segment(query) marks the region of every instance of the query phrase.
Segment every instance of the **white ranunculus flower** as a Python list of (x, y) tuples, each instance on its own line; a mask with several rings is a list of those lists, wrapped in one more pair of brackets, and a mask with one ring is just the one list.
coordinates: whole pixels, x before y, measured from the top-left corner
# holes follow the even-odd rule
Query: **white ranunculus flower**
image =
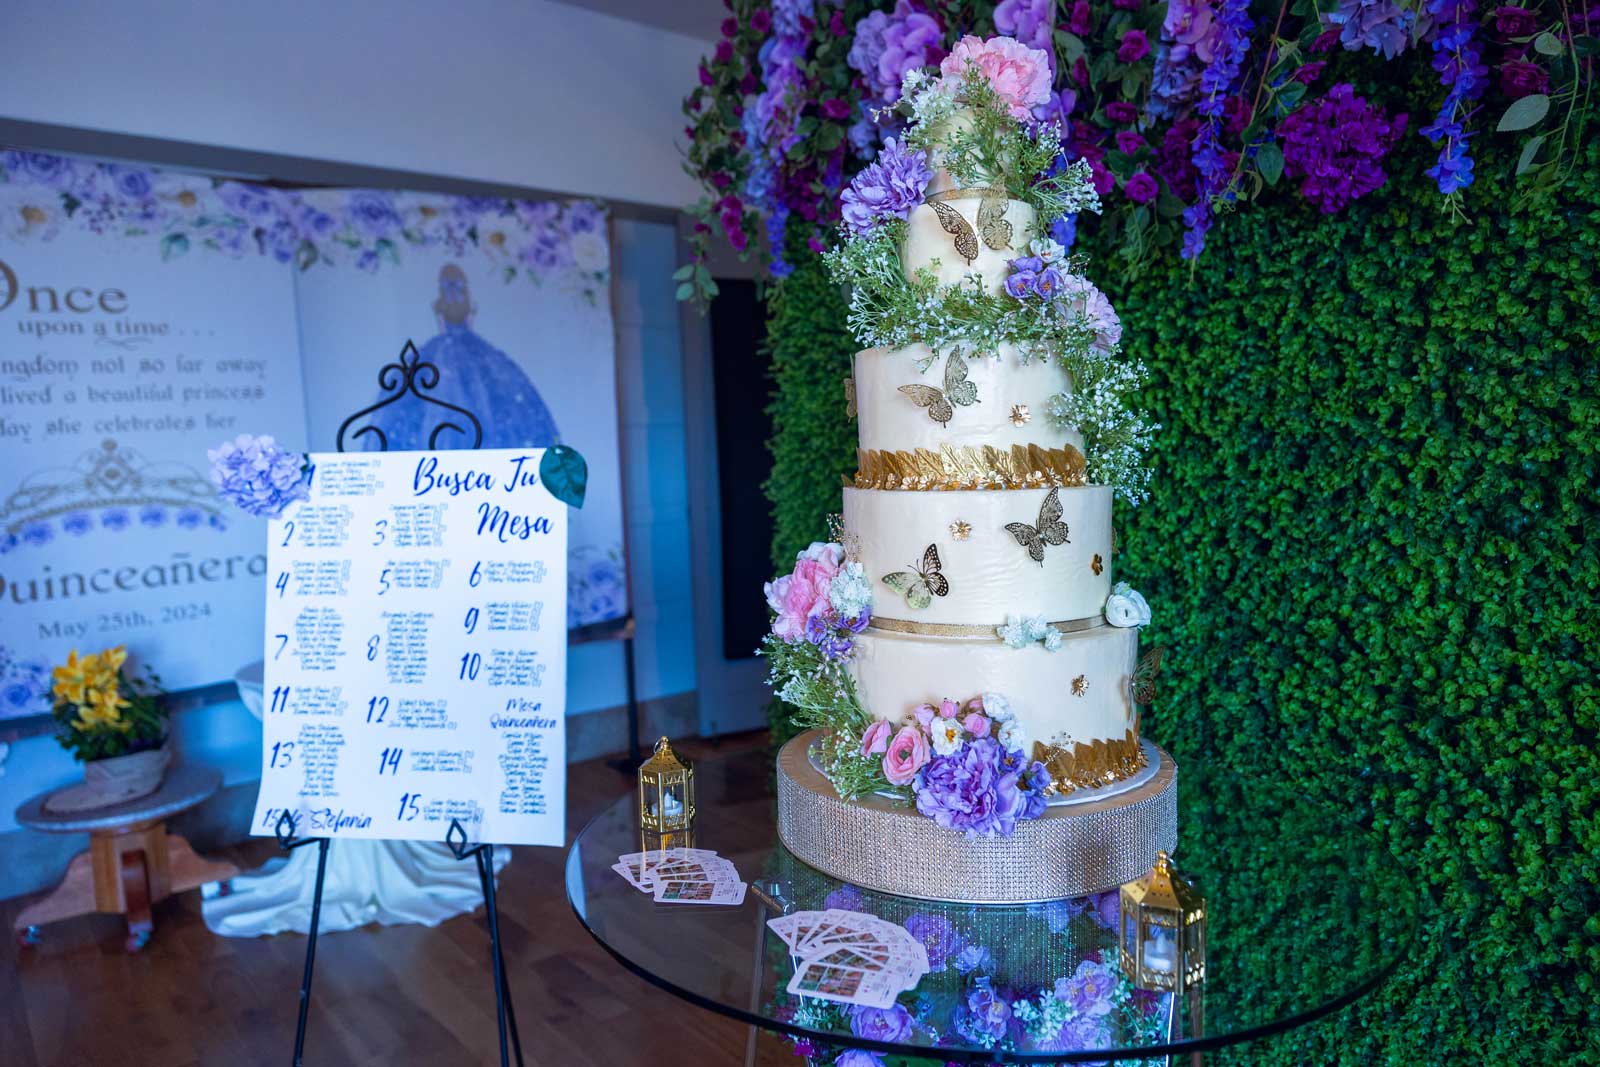
[(577, 269), (584, 272), (597, 272), (606, 270), (609, 265), (609, 246), (602, 231), (589, 231), (575, 234), (571, 237), (571, 252)]
[(1003, 747), (1006, 751), (1026, 751), (1028, 740), (1025, 729), (1018, 720), (1013, 718), (1000, 723), (996, 736)]
[(1066, 251), (1064, 247), (1049, 237), (1034, 238), (1028, 249), (1046, 265), (1052, 265), (1057, 263), (1065, 257)]
[(1145, 599), (1126, 582), (1121, 582), (1114, 586), (1105, 606), (1105, 617), (1110, 624), (1120, 627), (1140, 627), (1148, 624), (1151, 620), (1151, 611)]
[(929, 729), (933, 750), (941, 756), (951, 755), (961, 747), (964, 737), (964, 731), (958, 719), (935, 718), (930, 724)]
[(836, 570), (843, 564), (845, 554), (842, 546), (836, 543), (813, 542), (808, 548), (797, 554), (797, 562), (802, 559), (822, 562), (829, 561)]
[(1016, 716), (1006, 697), (996, 692), (985, 692), (981, 696), (984, 712), (989, 718), (998, 722), (1005, 722), (1011, 720)]

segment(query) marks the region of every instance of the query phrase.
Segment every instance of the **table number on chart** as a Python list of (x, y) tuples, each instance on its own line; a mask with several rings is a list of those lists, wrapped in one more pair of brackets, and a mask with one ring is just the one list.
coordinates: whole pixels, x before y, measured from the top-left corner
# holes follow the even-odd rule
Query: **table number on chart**
[(263, 774), (252, 832), (270, 835), (285, 808), (295, 815), (299, 834), (314, 836), (442, 840), (452, 819), (459, 819), (472, 839), (513, 844), (562, 844), (564, 823), (567, 508), (538, 479), (542, 449), (428, 453), (316, 454), (309, 499), (292, 505), (268, 527)]

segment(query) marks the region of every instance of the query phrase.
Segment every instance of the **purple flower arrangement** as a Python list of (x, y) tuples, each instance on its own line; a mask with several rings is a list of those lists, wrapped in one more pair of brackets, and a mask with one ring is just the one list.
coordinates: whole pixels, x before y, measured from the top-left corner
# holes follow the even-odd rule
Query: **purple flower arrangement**
[(1289, 115), (1277, 130), (1285, 161), (1285, 174), (1300, 181), (1299, 192), (1327, 214), (1335, 214), (1354, 200), (1382, 186), (1387, 179), (1381, 163), (1406, 129), (1406, 114), (1390, 117), (1355, 94), (1349, 82), (1333, 86), (1325, 97)]
[(839, 544), (818, 542), (798, 554), (793, 571), (763, 586), (767, 601), (775, 616), (770, 630), (773, 637), (786, 642), (802, 641), (816, 647), (828, 661), (843, 661), (853, 651), (854, 637), (864, 631), (871, 619), (871, 590), (860, 563), (846, 560), (843, 548)]
[(211, 467), (211, 478), (219, 497), (236, 505), (250, 515), (269, 519), (278, 517), (291, 502), (308, 499), (312, 467), (306, 454), (284, 451), (269, 434), (257, 437), (242, 433), (235, 439), (207, 452)]

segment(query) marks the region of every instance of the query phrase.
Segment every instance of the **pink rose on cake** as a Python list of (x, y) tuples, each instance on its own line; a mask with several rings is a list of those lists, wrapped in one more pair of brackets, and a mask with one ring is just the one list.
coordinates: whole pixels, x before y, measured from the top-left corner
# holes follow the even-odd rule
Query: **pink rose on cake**
[(985, 41), (971, 35), (963, 37), (940, 65), (943, 84), (958, 88), (969, 64), (977, 66), (1013, 117), (1019, 121), (1030, 121), (1032, 108), (1042, 105), (1049, 99), (1051, 75), (1049, 58), (1046, 53), (1029, 47), (1010, 37), (994, 37)]
[(839, 572), (844, 559), (843, 549), (840, 545), (817, 542), (798, 554), (794, 572), (763, 585), (768, 604), (777, 615), (772, 625), (772, 633), (785, 640), (798, 640), (805, 637), (808, 617), (824, 615), (830, 608), (829, 594), (832, 580)]
[(890, 783), (897, 786), (909, 785), (930, 758), (928, 739), (917, 725), (906, 725), (901, 728), (889, 742), (882, 763), (883, 772)]
[(887, 720), (877, 719), (863, 733), (861, 748), (861, 756), (880, 755), (887, 753), (888, 744), (893, 728)]

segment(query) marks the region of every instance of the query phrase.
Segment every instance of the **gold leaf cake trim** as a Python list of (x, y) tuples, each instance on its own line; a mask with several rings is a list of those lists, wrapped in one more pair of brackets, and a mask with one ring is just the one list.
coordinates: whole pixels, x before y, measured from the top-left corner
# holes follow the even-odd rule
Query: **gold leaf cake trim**
[(1018, 445), (1007, 450), (988, 446), (943, 446), (937, 451), (920, 448), (912, 451), (858, 450), (858, 470), (854, 478), (844, 483), (859, 489), (911, 490), (915, 491), (1076, 487), (1087, 485), (1084, 455), (1072, 445), (1047, 449), (1036, 444)]
[(1052, 790), (1060, 796), (1082, 789), (1089, 789), (1111, 784), (1129, 777), (1146, 765), (1147, 761), (1134, 731), (1129, 729), (1122, 739), (1102, 740), (1065, 746), (1047, 745), (1039, 741), (1033, 744), (1033, 760), (1044, 763), (1053, 780)]

